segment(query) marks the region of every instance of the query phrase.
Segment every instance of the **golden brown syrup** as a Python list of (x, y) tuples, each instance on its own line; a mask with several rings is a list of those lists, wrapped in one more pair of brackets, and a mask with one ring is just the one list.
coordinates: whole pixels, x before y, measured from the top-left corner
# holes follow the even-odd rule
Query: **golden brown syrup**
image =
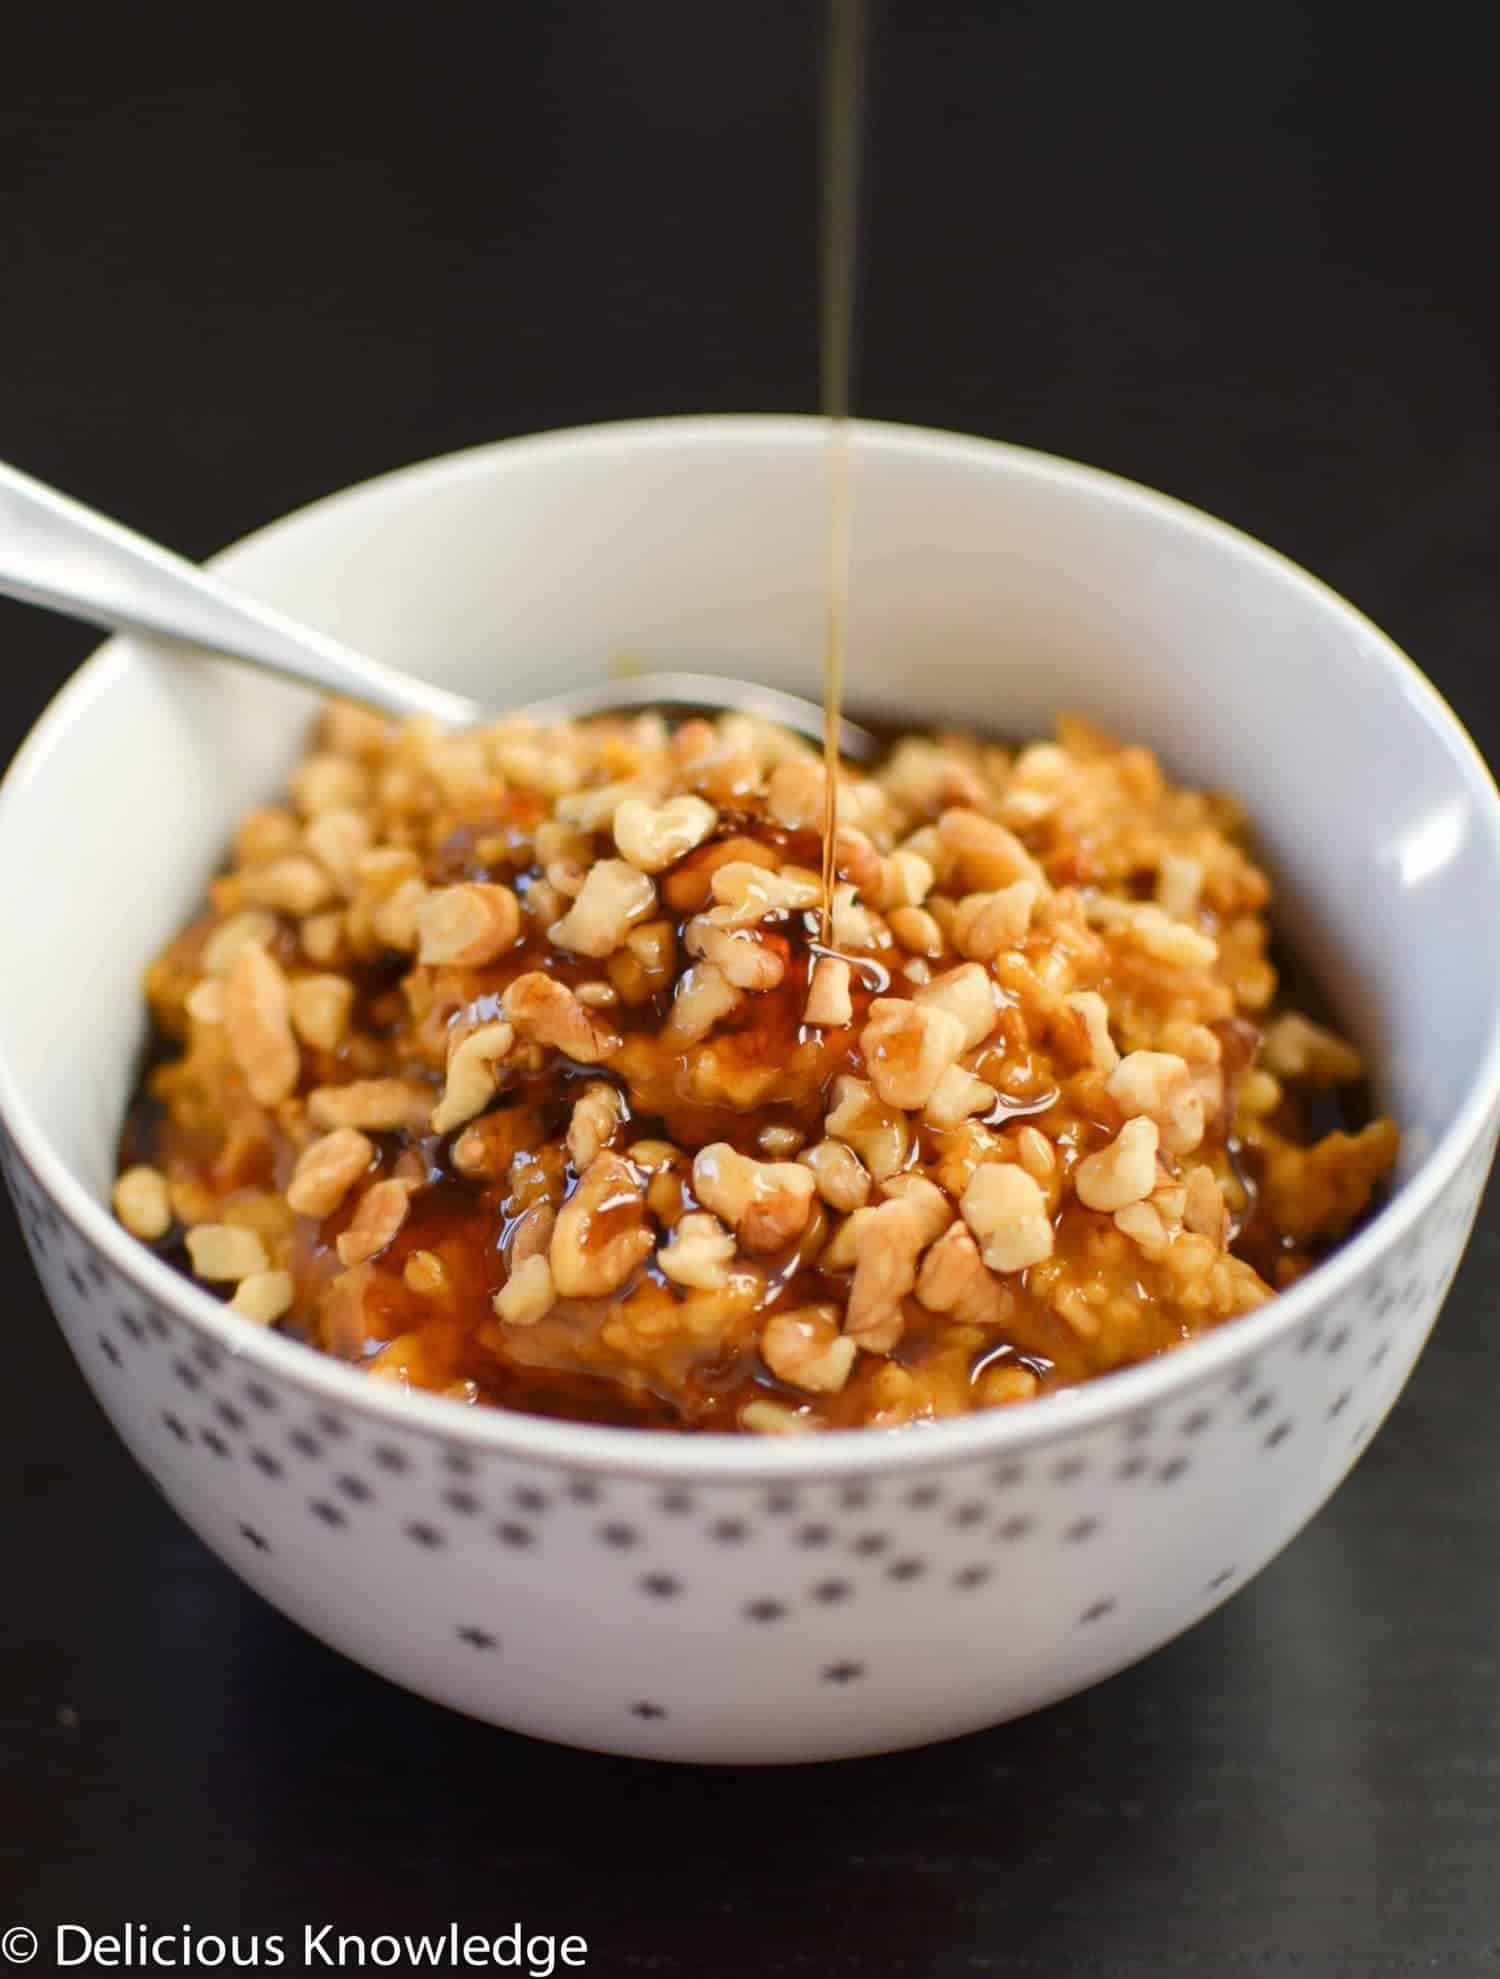
[(855, 263), (867, 27), (867, 0), (828, 0), (822, 133), (821, 318), (821, 404), (829, 424), (826, 601), (824, 652), (824, 740), (826, 776), (822, 869), (822, 944), (831, 946), (836, 834), (836, 790), (840, 756), (838, 739), (848, 638), (850, 567), (851, 492), (848, 430), (855, 305)]

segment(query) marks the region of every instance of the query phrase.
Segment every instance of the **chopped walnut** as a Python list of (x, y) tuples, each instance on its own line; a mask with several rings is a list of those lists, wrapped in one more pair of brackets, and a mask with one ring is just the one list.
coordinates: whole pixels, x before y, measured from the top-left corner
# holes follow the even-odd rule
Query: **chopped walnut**
[(678, 1285), (703, 1291), (714, 1291), (724, 1286), (736, 1253), (735, 1239), (715, 1215), (704, 1212), (689, 1212), (680, 1218), (672, 1231), (668, 1242), (658, 1252), (657, 1261), (662, 1271)]
[(763, 944), (748, 928), (726, 926), (715, 922), (710, 913), (696, 917), (687, 924), (684, 939), (689, 952), (712, 963), (729, 983), (738, 989), (764, 993), (778, 986), (786, 973), (782, 956)]
[(889, 911), (887, 921), (891, 932), (900, 946), (910, 954), (927, 958), (936, 958), (942, 955), (945, 945), (942, 927), (932, 914), (921, 908), (912, 906), (899, 906)]
[(738, 1413), (739, 1426), (745, 1431), (765, 1435), (803, 1435), (816, 1433), (821, 1425), (806, 1413), (769, 1400), (759, 1398), (743, 1404)]
[(334, 895), (334, 883), (324, 868), (313, 859), (294, 854), (242, 872), (239, 877), (241, 896), (248, 905), (301, 917), (327, 905)]
[(371, 829), (365, 817), (352, 810), (330, 810), (315, 818), (305, 833), (306, 846), (327, 873), (338, 892), (346, 898), (352, 898), (358, 890), (359, 859), (371, 848)]
[(1122, 900), (1103, 895), (1091, 895), (1086, 902), (1086, 914), (1091, 924), (1124, 933), (1135, 945), (1152, 958), (1180, 968), (1203, 968), (1218, 959), (1217, 942), (1181, 921), (1173, 920), (1156, 903)]
[(557, 1216), (549, 1251), (552, 1280), (558, 1295), (565, 1298), (599, 1298), (618, 1291), (653, 1250), (653, 1237), (646, 1220), (643, 1180), (630, 1163), (618, 1154), (606, 1151), (594, 1160)]
[(613, 1086), (601, 1081), (590, 1081), (575, 1102), (566, 1137), (568, 1153), (576, 1170), (582, 1173), (613, 1140), (625, 1117), (625, 1106), (621, 1095)]
[(1024, 1270), (1053, 1255), (1054, 1237), (1046, 1197), (1033, 1176), (1017, 1164), (989, 1162), (976, 1169), (963, 1194), (960, 1206), (963, 1218), (977, 1242), (983, 1262), (990, 1269), (1002, 1273)]
[(963, 1324), (989, 1327), (1002, 1323), (1011, 1311), (1011, 1295), (984, 1262), (974, 1238), (964, 1220), (953, 1222), (925, 1252), (917, 1277), (914, 1293), (919, 1303), (932, 1312), (950, 1313)]
[(356, 1080), (344, 1085), (315, 1088), (308, 1096), (308, 1115), (314, 1126), (325, 1129), (351, 1127), (370, 1132), (392, 1132), (400, 1130), (419, 1133), (428, 1131), (432, 1102), (432, 1088), (415, 1081), (395, 1078)]
[(655, 888), (650, 879), (625, 860), (602, 860), (591, 867), (570, 910), (548, 931), (557, 946), (598, 959), (606, 958), (622, 945), (631, 927), (651, 915), (656, 905)]
[(780, 1249), (802, 1233), (811, 1213), (815, 1189), (813, 1174), (799, 1163), (763, 1163), (742, 1155), (722, 1141), (701, 1149), (693, 1161), (692, 1179), (694, 1192), (702, 1203), (732, 1227), (747, 1252), (764, 1253)]
[(254, 944), (265, 946), (274, 940), (278, 926), (273, 916), (261, 910), (248, 910), (232, 916), (217, 927), (205, 942), (202, 952), (202, 967), (210, 976), (227, 977), (242, 947)]
[(810, 1026), (822, 1028), (841, 1028), (853, 1022), (853, 1008), (850, 990), (851, 967), (848, 962), (839, 957), (823, 956), (817, 959), (812, 972), (803, 1021)]
[(419, 962), (430, 965), (451, 964), (466, 967), (484, 967), (515, 943), (521, 928), (519, 901), (509, 887), (485, 883), (461, 883), (431, 891), (422, 901), (417, 917)]
[(875, 1180), (882, 1180), (898, 1171), (906, 1159), (910, 1143), (910, 1129), (901, 1111), (878, 1098), (871, 1084), (846, 1073), (834, 1081), (831, 1106), (824, 1123), (826, 1136), (851, 1146)]
[(860, 1208), (868, 1202), (872, 1187), (871, 1178), (853, 1149), (836, 1140), (824, 1139), (800, 1155), (800, 1161), (812, 1172), (818, 1194), (824, 1202), (837, 1211), (846, 1212)]
[(333, 1213), (356, 1183), (366, 1174), (375, 1158), (374, 1144), (361, 1132), (347, 1127), (336, 1129), (311, 1143), (299, 1158), (286, 1192), (288, 1204), (296, 1214), (321, 1219)]
[(613, 825), (614, 840), (623, 857), (643, 873), (655, 875), (704, 843), (718, 827), (718, 811), (696, 795), (684, 794), (655, 806), (638, 797), (625, 800), (615, 810)]
[(232, 1053), (253, 1098), (262, 1106), (271, 1106), (294, 1093), (300, 1076), (300, 1052), (291, 1025), (286, 977), (265, 948), (249, 941), (239, 948), (224, 983), (222, 997), (223, 1020)]
[(913, 1000), (919, 1007), (947, 1011), (963, 1025), (963, 1050), (972, 1049), (989, 1037), (997, 1022), (998, 1012), (993, 982), (983, 967), (970, 961), (931, 979), (928, 985), (917, 990)]
[(814, 1393), (837, 1393), (845, 1386), (858, 1352), (855, 1340), (840, 1333), (838, 1308), (830, 1305), (815, 1305), (781, 1311), (763, 1323), (760, 1335), (760, 1352), (772, 1374), (789, 1385)]
[(882, 945), (883, 929), (878, 917), (857, 901), (855, 889), (845, 882), (835, 886), (831, 905), (830, 920), (833, 946), (843, 950), (856, 950), (874, 948)]
[(1187, 1172), (1182, 1220), (1188, 1230), (1207, 1237), (1219, 1248), (1227, 1247), (1231, 1225), (1230, 1213), (1219, 1184), (1211, 1168), (1200, 1164)]
[(1361, 1079), (1364, 1070), (1359, 1053), (1336, 1034), (1298, 1013), (1289, 1012), (1274, 1020), (1267, 1028), (1261, 1042), (1260, 1057), (1262, 1065), (1280, 1080), (1304, 1079), (1321, 1086), (1333, 1086)]
[(291, 1273), (284, 1270), (265, 1270), (251, 1273), (240, 1280), (229, 1302), (230, 1308), (254, 1323), (268, 1327), (275, 1325), (291, 1308), (295, 1298), (295, 1284)]
[(205, 1223), (187, 1231), (186, 1244), (193, 1271), (201, 1279), (220, 1282), (236, 1282), (268, 1269), (269, 1263), (262, 1238), (252, 1229), (220, 1223)]
[(509, 1055), (515, 1042), (515, 1030), (509, 1022), (493, 1021), (456, 1038), (449, 1051), (443, 1095), (431, 1115), (432, 1132), (444, 1135), (472, 1120), (488, 1106), (497, 1092), (502, 1063)]
[(556, 1296), (551, 1269), (546, 1255), (532, 1254), (514, 1265), (511, 1274), (503, 1288), (493, 1296), (493, 1310), (500, 1321), (513, 1326), (530, 1326), (540, 1321), (553, 1306)]
[(888, 1354), (900, 1342), (904, 1329), (903, 1301), (915, 1286), (918, 1260), (924, 1248), (938, 1237), (953, 1213), (946, 1197), (933, 1185), (915, 1177), (898, 1179), (913, 1182), (917, 1187), (858, 1215), (868, 1219), (859, 1235), (843, 1330), (850, 1339), (871, 1353)]
[(818, 875), (793, 867), (778, 872), (742, 859), (717, 866), (711, 877), (711, 895), (724, 911), (722, 924), (732, 927), (749, 927), (775, 914), (805, 910), (818, 904), (821, 899), (821, 881)]
[(156, 1169), (142, 1163), (124, 1171), (115, 1183), (112, 1199), (115, 1215), (124, 1227), (143, 1242), (154, 1243), (167, 1233), (174, 1220), (166, 1178)]
[(1169, 1155), (1183, 1155), (1198, 1147), (1204, 1136), (1205, 1108), (1186, 1061), (1172, 1053), (1135, 1050), (1122, 1059), (1106, 1080), (1106, 1089), (1127, 1118), (1144, 1115), (1154, 1121), (1160, 1132), (1161, 1145)]
[(1120, 1055), (1110, 1035), (1108, 1007), (1103, 997), (1094, 991), (1078, 991), (1069, 994), (1064, 1001), (1081, 1021), (1087, 1043), (1089, 1059), (1095, 1069), (1105, 1073), (1112, 1073), (1120, 1062)]
[(1025, 879), (1041, 893), (1047, 890), (1046, 878), (1040, 866), (1013, 832), (984, 814), (964, 807), (944, 811), (938, 821), (938, 833), (945, 853), (954, 861), (963, 892), (999, 890)]
[(1166, 914), (1175, 921), (1189, 922), (1197, 912), (1204, 879), (1204, 871), (1200, 861), (1180, 854), (1166, 853), (1162, 859), (1157, 873), (1156, 900)]
[(1112, 1143), (1078, 1163), (1074, 1178), (1078, 1199), (1091, 1209), (1111, 1213), (1150, 1196), (1156, 1181), (1156, 1160), (1159, 1136), (1156, 1122), (1144, 1116), (1128, 1120)]
[(348, 1034), (354, 1005), (354, 986), (346, 977), (330, 974), (318, 974), (294, 979), (289, 986), (289, 1010), (292, 1027), (303, 1042), (312, 1048), (329, 1052), (336, 1051)]
[(349, 1226), (335, 1241), (340, 1261), (348, 1268), (376, 1256), (392, 1242), (405, 1222), (410, 1210), (410, 1187), (404, 1182), (392, 1178), (373, 1183), (362, 1196)]
[(530, 1257), (544, 1257), (548, 1254), (556, 1222), (556, 1213), (550, 1202), (543, 1201), (534, 1204), (518, 1218), (512, 1232), (508, 1250), (508, 1258), (512, 1273)]
[(693, 965), (679, 978), (672, 1006), (662, 1033), (662, 1041), (668, 1048), (681, 1050), (700, 1042), (719, 1021), (737, 1007), (746, 993), (732, 985), (714, 963), (705, 961)]
[(1039, 894), (1035, 882), (1022, 878), (999, 890), (969, 892), (956, 904), (950, 932), (954, 946), (960, 954), (977, 962), (988, 962), (1025, 938)]
[[(870, 1004), (868, 1020), (860, 1034), (860, 1046), (875, 1090), (888, 1106), (914, 1110), (926, 1105), (944, 1072), (955, 1063), (966, 1044), (965, 1021), (947, 1009), (895, 998), (877, 998)], [(935, 984), (919, 992), (922, 997), (929, 996)]]
[(516, 978), (505, 991), (501, 1002), (506, 1016), (519, 1034), (541, 1045), (551, 1047), (582, 1065), (601, 1063), (619, 1049), (620, 1038), (609, 1026), (590, 1012), (566, 986), (534, 970)]
[(983, 1080), (954, 1063), (941, 1075), (924, 1108), (924, 1116), (929, 1124), (941, 1130), (956, 1127), (965, 1119), (987, 1113), (996, 1105), (997, 1093)]
[(924, 857), (906, 846), (890, 854), (883, 864), (877, 903), (887, 915), (899, 908), (921, 908), (936, 883), (935, 867)]

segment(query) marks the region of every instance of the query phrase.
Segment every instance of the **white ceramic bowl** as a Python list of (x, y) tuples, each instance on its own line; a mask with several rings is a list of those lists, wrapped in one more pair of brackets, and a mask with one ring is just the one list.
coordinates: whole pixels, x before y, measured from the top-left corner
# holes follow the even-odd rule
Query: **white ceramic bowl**
[[(113, 640), (58, 695), (0, 790), (0, 851), (13, 937), (0, 987), (0, 1088), (8, 1175), (44, 1286), (87, 1378), (131, 1450), (202, 1538), (283, 1611), (362, 1663), (476, 1716), (586, 1747), (678, 1759), (776, 1761), (858, 1754), (949, 1736), (1036, 1708), (1119, 1670), (1198, 1619), (1275, 1555), (1343, 1477), (1405, 1383), (1458, 1261), (1493, 1150), (1500, 1079), (1500, 807), (1484, 766), (1439, 698), (1385, 638), (1319, 583), (1241, 535), (1169, 500), (1090, 470), (978, 440), (869, 425), (856, 438), (854, 697), (858, 704), (1027, 733), (1073, 706), (1154, 745), (1176, 771), (1240, 791), (1259, 822), (1289, 928), (1371, 1050), (1406, 1143), (1399, 1191), (1368, 1229), (1294, 1291), (1178, 1354), (1037, 1405), (906, 1432), (785, 1442), (660, 1436), (514, 1417), (402, 1394), (245, 1323), (133, 1244), (107, 1213), (113, 1147), (142, 1032), (141, 969), (197, 902), (240, 810), (271, 793), (293, 758), (311, 703), (297, 692), (219, 664), (182, 662)], [(236, 581), (354, 642), (502, 704), (592, 678), (620, 648), (669, 666), (721, 667), (817, 694), (824, 485), (821, 428), (797, 419), (706, 419), (621, 425), (508, 443), (404, 471), (292, 515), (220, 559)]]

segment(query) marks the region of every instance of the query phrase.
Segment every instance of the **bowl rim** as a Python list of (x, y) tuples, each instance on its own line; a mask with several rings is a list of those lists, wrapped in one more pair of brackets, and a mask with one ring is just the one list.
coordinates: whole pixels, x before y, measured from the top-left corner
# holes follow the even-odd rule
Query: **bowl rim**
[[(891, 1431), (862, 1430), (780, 1440), (720, 1431), (682, 1435), (524, 1415), (370, 1381), (355, 1368), (245, 1320), (138, 1244), (76, 1177), (33, 1119), (0, 1041), (0, 1117), (34, 1178), (85, 1240), (134, 1286), (240, 1364), (300, 1389), (312, 1403), (346, 1408), (388, 1432), (552, 1467), (667, 1482), (806, 1482), (921, 1470), (1019, 1454), (1119, 1419), (1126, 1422), (1210, 1384), (1297, 1330), (1409, 1237), (1480, 1142), (1500, 1094), (1500, 1002), (1498, 998), (1479, 1068), (1459, 1112), (1410, 1177), (1362, 1230), (1300, 1282), (1254, 1311), (1164, 1355), (1059, 1392), (1025, 1408), (995, 1409)], [(1500, 794), (1486, 762), (1456, 714), (1411, 658), (1356, 607), (1302, 566), (1233, 525), (1126, 476), (1037, 449), (936, 428), (862, 419), (850, 422), (856, 448), (987, 464), (1038, 484), (1082, 489), (1205, 538), (1349, 620), (1362, 635), (1370, 662), (1394, 671), (1414, 716), (1441, 731), (1466, 771), (1466, 789), (1488, 834), (1491, 861), (1500, 872)], [(303, 521), (392, 489), (415, 492), (488, 472), (495, 462), (664, 445), (809, 443), (827, 430), (816, 414), (710, 414), (600, 422), (492, 441), (410, 464), (331, 492), (272, 520), (208, 560), (230, 572), (258, 546)], [(147, 642), (116, 635), (96, 649), (49, 700), (0, 781), (0, 841), (24, 789), (46, 774), (71, 725)]]

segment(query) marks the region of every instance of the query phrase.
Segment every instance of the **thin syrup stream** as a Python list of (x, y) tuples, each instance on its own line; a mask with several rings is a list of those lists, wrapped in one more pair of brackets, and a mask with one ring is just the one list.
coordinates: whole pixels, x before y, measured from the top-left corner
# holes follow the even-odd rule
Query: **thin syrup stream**
[(838, 741), (849, 619), (851, 502), (848, 420), (850, 410), (860, 149), (865, 86), (867, 0), (827, 0), (821, 170), (821, 402), (828, 423), (828, 510), (824, 676), (825, 799), (823, 833), (821, 942), (825, 949), (832, 947), (832, 903), (835, 878), (836, 796), (840, 755)]

